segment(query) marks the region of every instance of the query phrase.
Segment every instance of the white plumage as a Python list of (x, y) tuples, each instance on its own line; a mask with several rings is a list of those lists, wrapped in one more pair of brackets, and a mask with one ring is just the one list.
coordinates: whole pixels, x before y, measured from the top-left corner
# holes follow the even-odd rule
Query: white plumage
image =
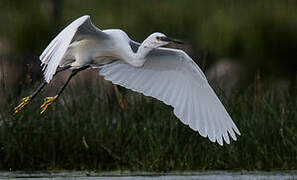
[(52, 41), (43, 52), (40, 56), (40, 59), (44, 68), (44, 72), (45, 80), (49, 83), (55, 73), (56, 70), (69, 45), (79, 26), (80, 26), (90, 17), (86, 16), (84, 16), (72, 22), (69, 26), (68, 26), (55, 38)]
[(230, 137), (236, 141), (236, 134), (240, 135), (239, 131), (217, 96), (208, 83), (204, 74), (194, 61), (184, 52), (180, 50), (160, 47), (169, 43), (170, 39), (161, 33), (152, 33), (142, 44), (132, 41), (122, 30), (100, 30), (91, 23), (89, 16), (84, 16), (79, 18), (66, 27), (48, 46), (40, 56), (44, 71), (45, 80), (49, 83), (55, 73), (58, 66), (70, 65), (74, 68), (82, 67), (88, 65), (95, 68), (100, 67), (99, 73), (107, 80), (137, 92), (142, 93), (147, 96), (151, 96), (160, 100), (174, 108), (174, 114), (184, 123), (204, 137), (208, 137), (213, 142), (217, 142), (222, 146), (224, 141), (228, 144), (230, 143)]

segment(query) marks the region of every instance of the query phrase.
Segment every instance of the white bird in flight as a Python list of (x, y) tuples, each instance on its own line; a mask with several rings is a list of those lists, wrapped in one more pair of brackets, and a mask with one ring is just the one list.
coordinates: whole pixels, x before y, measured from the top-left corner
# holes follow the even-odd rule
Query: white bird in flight
[(46, 97), (44, 103), (41, 107), (41, 114), (47, 109), (47, 107), (57, 100), (72, 77), (82, 70), (90, 68), (100, 68), (99, 73), (107, 80), (113, 83), (155, 98), (174, 108), (174, 114), (184, 123), (204, 137), (208, 137), (210, 141), (223, 145), (224, 140), (228, 145), (230, 142), (230, 136), (233, 140), (237, 139), (236, 134), (240, 135), (239, 130), (209, 84), (203, 72), (193, 60), (182, 50), (160, 47), (172, 43), (180, 43), (182, 42), (169, 38), (161, 33), (154, 33), (149, 36), (141, 43), (136, 42), (130, 39), (125, 32), (119, 29), (113, 29), (101, 30), (92, 24), (88, 14), (77, 19), (70, 24), (57, 35), (46, 48), (40, 56), (43, 68), (45, 82), (31, 95), (22, 99), (22, 103), (15, 108), (16, 114), (35, 97), (41, 90), (44, 86), (52, 80), (54, 75), (66, 69), (72, 69), (72, 73), (64, 85), (55, 97)]

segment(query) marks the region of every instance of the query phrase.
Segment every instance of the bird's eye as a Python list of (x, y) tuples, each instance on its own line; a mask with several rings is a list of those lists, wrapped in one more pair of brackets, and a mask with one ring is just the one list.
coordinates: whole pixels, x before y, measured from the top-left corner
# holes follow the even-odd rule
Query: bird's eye
[(162, 37), (158, 36), (155, 38), (159, 41), (162, 39), (160, 38)]

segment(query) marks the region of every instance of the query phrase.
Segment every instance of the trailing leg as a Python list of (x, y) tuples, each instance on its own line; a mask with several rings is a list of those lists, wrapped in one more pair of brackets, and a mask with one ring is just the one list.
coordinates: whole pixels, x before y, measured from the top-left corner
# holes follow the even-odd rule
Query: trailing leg
[[(15, 114), (19, 113), (23, 108), (25, 106), (30, 103), (45, 86), (48, 83), (44, 80), (40, 86), (30, 95), (22, 99), (21, 103), (16, 107), (14, 109)], [(56, 75), (60, 72), (61, 72), (70, 68), (72, 66), (66, 66), (64, 67), (63, 67), (57, 70), (55, 75)]]
[(44, 99), (44, 103), (41, 106), (41, 110), (40, 114), (43, 114), (50, 105), (58, 99), (66, 87), (69, 83), (70, 81), (77, 73), (90, 67), (91, 66), (84, 66), (84, 67), (77, 69), (72, 70), (72, 71), (71, 75), (70, 75), (65, 83), (62, 87), (58, 92), (56, 96), (52, 97), (47, 97)]

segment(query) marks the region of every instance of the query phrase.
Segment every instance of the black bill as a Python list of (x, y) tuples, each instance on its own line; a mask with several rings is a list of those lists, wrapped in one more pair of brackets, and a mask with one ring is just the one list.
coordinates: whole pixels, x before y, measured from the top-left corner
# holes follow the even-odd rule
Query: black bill
[(161, 37), (161, 40), (167, 42), (179, 44), (183, 44), (185, 43), (179, 40), (167, 37)]

